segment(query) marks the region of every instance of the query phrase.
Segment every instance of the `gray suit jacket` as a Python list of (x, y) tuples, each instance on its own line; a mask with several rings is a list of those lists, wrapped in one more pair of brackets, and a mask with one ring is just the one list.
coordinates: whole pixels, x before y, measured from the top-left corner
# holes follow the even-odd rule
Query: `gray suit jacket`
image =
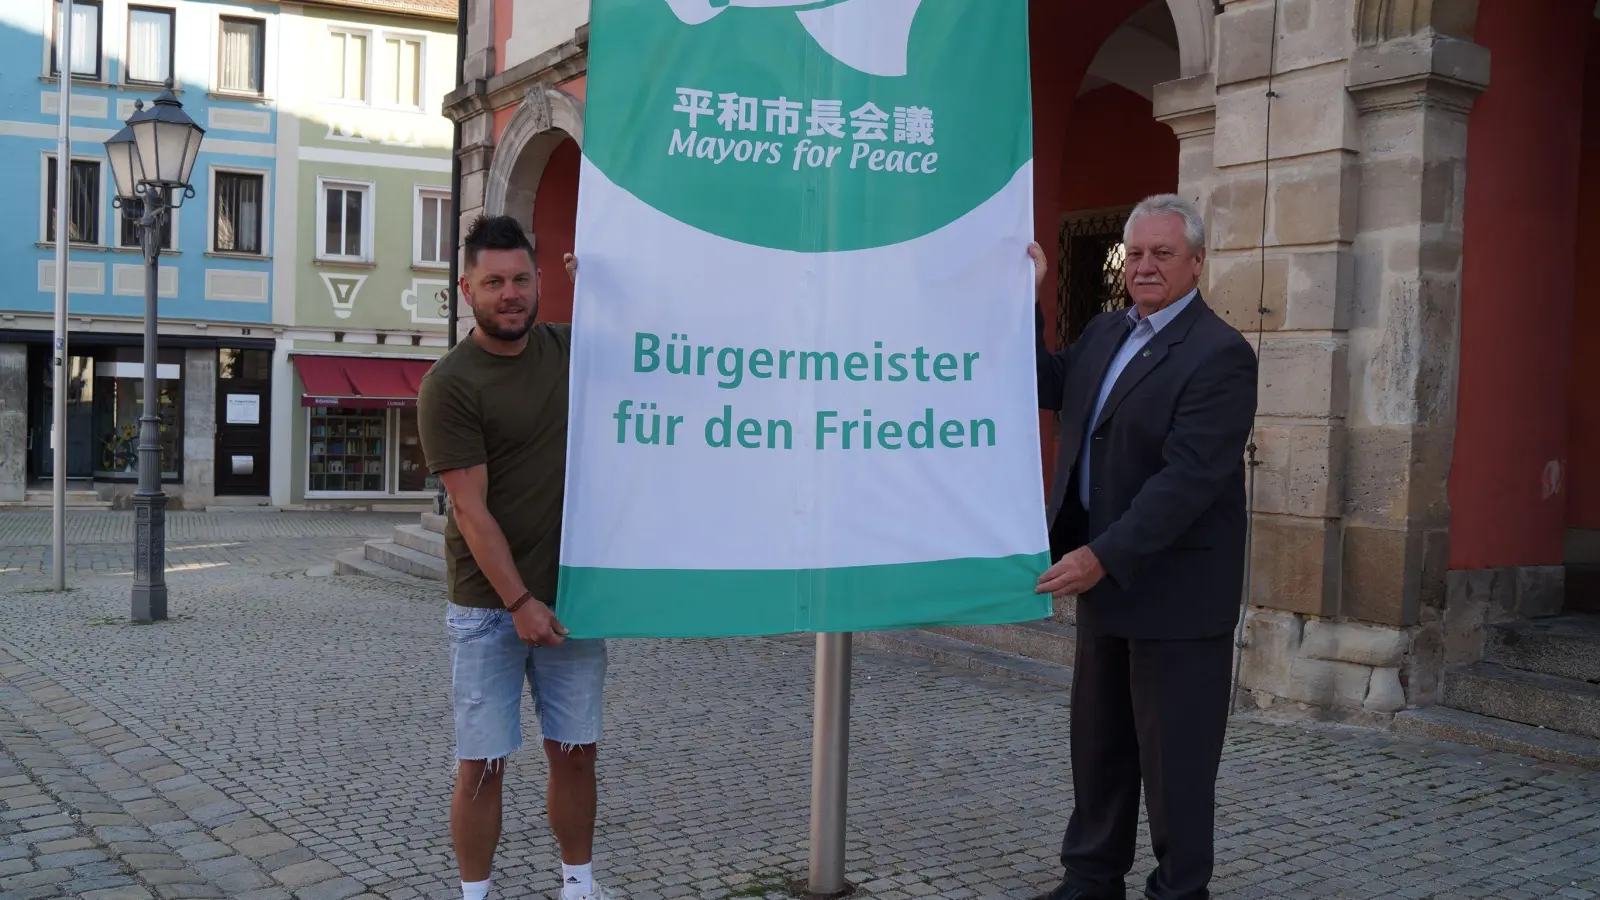
[[(1246, 512), (1244, 453), (1257, 407), (1257, 359), (1248, 341), (1197, 297), (1125, 367), (1095, 423), (1087, 422), (1105, 373), (1125, 334), (1124, 310), (1096, 317), (1074, 345), (1052, 354), (1045, 346), (1041, 327), (1037, 347), (1039, 407), (1061, 413), (1060, 445), (1048, 509), (1052, 551), (1056, 558), (1084, 545), (1091, 547), (1108, 576), (1079, 600), (1079, 626), (1119, 637), (1155, 639), (1210, 638), (1231, 631), (1242, 598)], [(1083, 511), (1078, 497), (1076, 468), (1086, 429), (1090, 429), (1090, 508)]]

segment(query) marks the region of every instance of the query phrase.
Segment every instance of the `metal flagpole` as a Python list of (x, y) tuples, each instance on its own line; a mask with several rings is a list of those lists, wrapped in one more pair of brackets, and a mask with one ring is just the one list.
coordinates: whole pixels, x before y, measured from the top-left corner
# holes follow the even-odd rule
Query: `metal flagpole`
[[(447, 348), (453, 348), (458, 341), (459, 271), (461, 244), (460, 226), (461, 222), (461, 158), (462, 126), (459, 118), (452, 116), (453, 128), (451, 163), (451, 222), (450, 226), (451, 246), (448, 268), (448, 286), (440, 292), (447, 320)], [(455, 73), (455, 84), (457, 88), (464, 84), (464, 67), (467, 44), (468, 0), (459, 0)], [(449, 502), (446, 488), (440, 482), (434, 500), (434, 512), (439, 515), (447, 515)]]
[(845, 879), (845, 851), (851, 675), (852, 634), (820, 634), (816, 635), (816, 661), (813, 750), (811, 840), (807, 895), (814, 900), (846, 896), (852, 889)]
[(52, 427), (53, 476), (52, 567), (54, 591), (65, 591), (65, 551), (64, 528), (67, 447), (66, 416), (69, 371), (67, 327), (71, 174), (70, 107), (73, 52), (72, 34), (73, 1), (65, 0), (55, 51), (58, 71), (59, 121), (56, 188), (55, 239), (56, 243)]

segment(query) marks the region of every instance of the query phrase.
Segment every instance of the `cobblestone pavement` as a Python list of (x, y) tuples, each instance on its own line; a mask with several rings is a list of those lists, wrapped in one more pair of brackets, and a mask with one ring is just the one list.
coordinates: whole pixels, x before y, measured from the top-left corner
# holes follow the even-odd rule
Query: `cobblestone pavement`
[[(167, 566), (180, 570), (226, 564), (263, 565), (276, 568), (293, 565), (297, 547), (315, 552), (320, 538), (324, 548), (333, 540), (340, 547), (359, 547), (363, 540), (386, 535), (394, 525), (417, 522), (416, 514), (309, 512), (239, 512), (217, 513), (170, 511), (166, 514)], [(75, 572), (130, 573), (133, 565), (134, 520), (132, 511), (69, 510), (65, 517), (64, 539), (67, 545), (67, 570)], [(4, 511), (0, 511), (0, 579), (14, 574), (30, 578), (50, 575), (51, 514), (47, 511)], [(331, 561), (333, 554), (317, 554)]]
[[(378, 516), (338, 537), (308, 514), (217, 514), (219, 530), (266, 515), (314, 533), (236, 540), (218, 532), (206, 566), (171, 573), (171, 620), (146, 627), (126, 623), (130, 578), (79, 569), (72, 592), (57, 596), (19, 573), (0, 575), (0, 900), (73, 896), (94, 900), (231, 897), (255, 900), (458, 898), (445, 812), (452, 776), (447, 657), (437, 588), (305, 573), (391, 523)], [(1220, 788), (1218, 898), (1587, 898), (1600, 896), (1600, 779), (1525, 759), (1356, 729), (1281, 725), (1241, 718), (1231, 727)], [(629, 898), (775, 898), (784, 880), (803, 873), (807, 853), (811, 655), (801, 640), (614, 641), (603, 752), (597, 874)], [(862, 651), (855, 665), (849, 862), (865, 898), (1026, 898), (1055, 880), (1054, 853), (1070, 807), (1065, 698), (1058, 690)], [(542, 761), (528, 752), (513, 758), (495, 897), (553, 897), (557, 891), (554, 848), (542, 820)], [(1136, 885), (1152, 864), (1145, 850), (1129, 881)]]

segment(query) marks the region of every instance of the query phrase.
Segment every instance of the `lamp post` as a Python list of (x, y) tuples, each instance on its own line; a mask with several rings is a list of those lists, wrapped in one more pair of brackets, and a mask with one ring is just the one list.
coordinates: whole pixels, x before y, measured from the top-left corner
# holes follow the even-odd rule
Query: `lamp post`
[(157, 366), (157, 296), (162, 227), (171, 211), (196, 194), (189, 181), (204, 131), (183, 110), (169, 77), (165, 89), (147, 109), (140, 100), (124, 128), (105, 143), (116, 186), (116, 206), (139, 227), (146, 273), (143, 355), (143, 409), (138, 450), (138, 489), (132, 500), (136, 519), (135, 578), (132, 597), (132, 619), (144, 622), (164, 620), (167, 616), (167, 590), (164, 577), (165, 509), (167, 496), (161, 490)]

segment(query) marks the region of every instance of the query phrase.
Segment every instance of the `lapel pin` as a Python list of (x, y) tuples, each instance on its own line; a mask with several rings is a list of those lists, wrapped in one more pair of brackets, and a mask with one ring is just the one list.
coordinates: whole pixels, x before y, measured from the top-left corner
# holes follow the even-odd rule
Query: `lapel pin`
[(1142, 354), (1143, 357), (1147, 357), (1151, 356), (1151, 350), (1145, 349)]

